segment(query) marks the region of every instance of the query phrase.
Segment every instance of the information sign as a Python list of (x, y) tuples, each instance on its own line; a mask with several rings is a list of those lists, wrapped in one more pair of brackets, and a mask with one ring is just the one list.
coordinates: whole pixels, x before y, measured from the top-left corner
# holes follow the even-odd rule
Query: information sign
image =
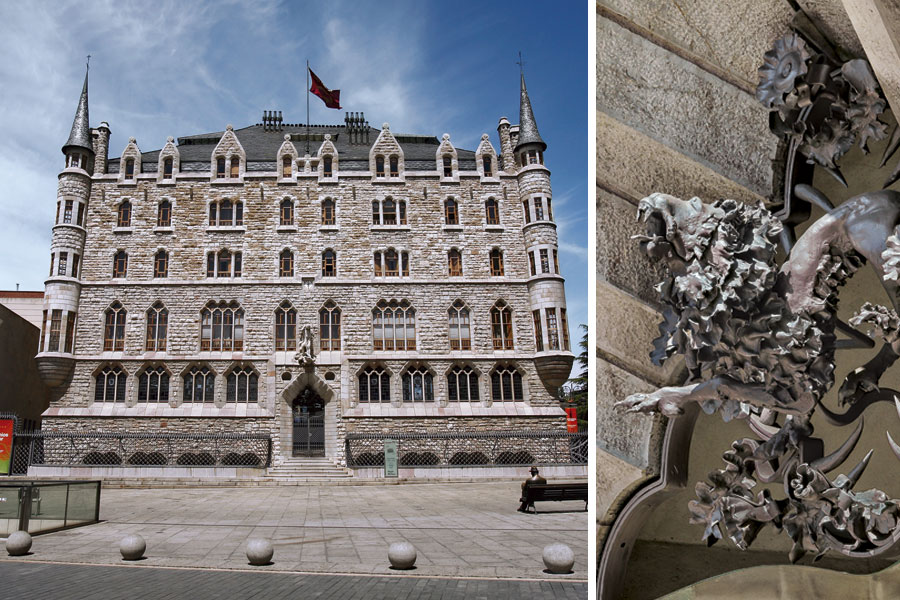
[(384, 477), (398, 477), (398, 440), (384, 440)]

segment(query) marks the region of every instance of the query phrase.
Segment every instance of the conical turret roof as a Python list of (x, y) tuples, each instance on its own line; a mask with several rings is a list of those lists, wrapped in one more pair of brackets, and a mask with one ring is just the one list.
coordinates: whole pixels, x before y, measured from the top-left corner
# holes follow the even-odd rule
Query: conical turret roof
[(79, 147), (93, 152), (93, 147), (89, 122), (88, 99), (88, 72), (86, 71), (83, 87), (70, 134), (66, 143), (63, 147), (63, 153), (69, 147)]
[(542, 151), (546, 149), (546, 144), (540, 136), (527, 91), (523, 72), (522, 74), (520, 86), (520, 111), (518, 141), (515, 150), (527, 144), (539, 144)]

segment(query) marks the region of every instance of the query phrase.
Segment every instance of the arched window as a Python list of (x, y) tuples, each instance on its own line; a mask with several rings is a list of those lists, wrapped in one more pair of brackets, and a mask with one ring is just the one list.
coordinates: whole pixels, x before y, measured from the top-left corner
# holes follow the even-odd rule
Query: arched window
[(112, 278), (125, 278), (127, 275), (127, 268), (128, 256), (125, 251), (118, 251), (114, 256)]
[(519, 402), (524, 401), (522, 378), (520, 373), (510, 366), (497, 366), (491, 375), (491, 386), (492, 400), (495, 402), (511, 402), (515, 401)]
[(225, 172), (226, 162), (224, 157), (217, 157), (216, 178), (225, 178)]
[(232, 156), (230, 160), (230, 177), (235, 178), (239, 177), (239, 173), (240, 163), (241, 160), (239, 156)]
[(117, 222), (117, 227), (131, 227), (131, 212), (132, 206), (130, 201), (126, 200), (118, 205)]
[(470, 311), (467, 306), (460, 300), (456, 300), (449, 309), (449, 328), (450, 350), (471, 350), (471, 345)]
[(95, 382), (96, 380), (94, 402), (125, 402), (125, 395), (127, 374), (120, 366), (107, 366), (96, 375)]
[(389, 159), (390, 177), (399, 177), (399, 163), (397, 155), (392, 155)]
[(280, 208), (280, 226), (292, 226), (294, 219), (294, 209), (292, 200), (289, 198), (285, 198), (281, 201)]
[(452, 162), (452, 158), (448, 155), (443, 155), (443, 177), (453, 177)]
[(212, 202), (209, 206), (209, 226), (214, 227), (218, 226), (220, 227), (243, 226), (243, 203), (240, 201), (233, 202), (229, 199), (225, 199), (220, 202)]
[(375, 157), (376, 169), (376, 177), (385, 177), (385, 161), (383, 155), (378, 155)]
[(146, 344), (145, 348), (147, 352), (159, 351), (161, 352), (166, 350), (167, 342), (167, 330), (168, 312), (162, 302), (156, 301), (147, 312)]
[(496, 303), (490, 310), (492, 329), (493, 348), (496, 350), (508, 350), (513, 349), (513, 339), (512, 316), (511, 307), (501, 300)]
[(285, 155), (282, 159), (282, 177), (286, 178), (290, 178), (292, 175), (292, 166), (293, 158), (289, 155)]
[(119, 302), (115, 300), (105, 312), (104, 345), (104, 351), (124, 351), (125, 324), (127, 312)]
[(407, 225), (406, 200), (395, 201), (392, 197), (388, 197), (383, 200), (372, 200), (373, 225)]
[(134, 179), (135, 162), (133, 158), (127, 158), (125, 164), (125, 172), (124, 179), (129, 180)]
[(411, 368), (402, 374), (403, 403), (416, 402), (434, 402), (433, 375), (423, 367), (420, 366)]
[(359, 387), (359, 391), (358, 398), (360, 403), (390, 403), (390, 376), (384, 369), (368, 366), (358, 375)]
[(330, 249), (326, 249), (322, 254), (322, 277), (332, 277), (336, 276), (336, 254), (334, 250)]
[(240, 277), (242, 274), (242, 252), (236, 252), (232, 255), (226, 248), (218, 252), (210, 252), (207, 256), (207, 277)]
[(504, 276), (504, 267), (502, 251), (498, 248), (493, 248), (490, 253), (490, 268), (491, 276)]
[(457, 201), (453, 197), (446, 199), (444, 204), (445, 216), (445, 225), (459, 225), (459, 214)]
[(285, 301), (280, 304), (275, 313), (276, 319), (275, 325), (276, 351), (292, 351), (296, 350), (296, 330), (297, 314), (290, 302)]
[(332, 177), (333, 173), (332, 165), (333, 161), (331, 154), (328, 154), (323, 156), (323, 177)]
[(461, 253), (457, 248), (453, 248), (448, 251), (448, 276), (462, 276), (462, 260)]
[(279, 260), (279, 277), (292, 277), (294, 273), (294, 259), (293, 254), (290, 249), (285, 249), (280, 253)]
[(415, 311), (406, 300), (400, 301), (393, 300), (389, 302), (381, 299), (373, 310), (373, 346), (375, 351), (412, 351), (416, 349), (415, 326)]
[(500, 223), (499, 206), (497, 200), (491, 196), (485, 201), (486, 221), (486, 225), (499, 225)]
[(399, 256), (396, 250), (391, 248), (384, 253), (385, 267), (385, 271), (384, 269), (385, 276), (399, 276)]
[(168, 372), (162, 366), (156, 367), (148, 367), (139, 375), (138, 390), (138, 402), (167, 403), (169, 399), (169, 383), (170, 377)]
[(322, 203), (321, 225), (331, 226), (335, 225), (335, 203), (333, 199), (329, 198), (325, 198)]
[(184, 376), (183, 403), (195, 403), (214, 402), (215, 374), (206, 366), (199, 367), (194, 365)]
[(492, 158), (489, 154), (483, 157), (483, 172), (485, 177), (492, 177), (493, 172), (492, 165)]
[(448, 396), (449, 401), (453, 402), (464, 401), (479, 401), (478, 373), (471, 367), (454, 366), (447, 374)]
[(163, 179), (172, 179), (173, 173), (173, 158), (168, 157), (164, 159), (163, 166)]
[(172, 206), (170, 200), (162, 200), (158, 206), (158, 212), (157, 227), (171, 227)]
[(246, 366), (242, 368), (235, 367), (229, 374), (226, 379), (226, 402), (233, 403), (256, 403), (258, 396), (258, 375), (252, 367)]
[(166, 278), (168, 271), (168, 253), (164, 250), (159, 250), (154, 257), (154, 278)]
[(223, 226), (229, 226), (233, 224), (234, 206), (230, 199), (224, 199), (219, 206), (219, 220), (218, 225)]
[(319, 312), (320, 320), (320, 347), (322, 352), (335, 351), (339, 351), (341, 347), (340, 334), (341, 311), (332, 300), (328, 300)]
[(393, 225), (397, 224), (396, 206), (392, 198), (388, 197), (382, 202), (382, 224), (389, 225)]
[(221, 302), (208, 304), (201, 312), (201, 351), (239, 351), (243, 350), (244, 328), (244, 310), (234, 302), (228, 304)]

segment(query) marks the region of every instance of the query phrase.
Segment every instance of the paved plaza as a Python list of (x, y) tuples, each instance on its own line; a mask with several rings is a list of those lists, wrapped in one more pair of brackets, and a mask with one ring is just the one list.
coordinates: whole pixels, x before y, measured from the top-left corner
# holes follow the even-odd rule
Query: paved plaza
[[(223, 573), (211, 569), (267, 571), (270, 577), (299, 577), (299, 573), (387, 575), (394, 581), (400, 575), (389, 567), (386, 550), (391, 542), (409, 540), (419, 551), (415, 570), (404, 573), (403, 580), (418, 581), (434, 578), (476, 578), (562, 581), (571, 583), (586, 596), (588, 521), (583, 502), (538, 503), (538, 515), (517, 513), (519, 490), (518, 482), (493, 482), (489, 483), (425, 484), (373, 486), (317, 486), (238, 488), (104, 489), (101, 496), (101, 523), (60, 532), (35, 536), (31, 555), (3, 562), (1, 566), (50, 563), (109, 565), (123, 565), (117, 546), (123, 536), (136, 532), (147, 541), (146, 557), (139, 567), (186, 567), (206, 569), (200, 573)], [(567, 543), (575, 551), (576, 561), (572, 575), (546, 574), (541, 557), (543, 546), (555, 542)], [(257, 537), (270, 538), (276, 547), (272, 566), (249, 567), (245, 553), (246, 540)], [(476, 581), (480, 579), (436, 579), (427, 586), (449, 587), (446, 581)], [(373, 577), (366, 585), (385, 585), (385, 577)], [(184, 577), (190, 580), (205, 581), (204, 576)], [(161, 569), (169, 574), (180, 569)], [(539, 585), (534, 590), (553, 590)], [(156, 575), (143, 574), (149, 581)]]

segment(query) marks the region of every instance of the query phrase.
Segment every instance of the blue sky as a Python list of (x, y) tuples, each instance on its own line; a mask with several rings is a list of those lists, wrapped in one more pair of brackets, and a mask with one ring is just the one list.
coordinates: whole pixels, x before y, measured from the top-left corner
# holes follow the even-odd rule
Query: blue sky
[[(395, 132), (437, 135), (449, 132), (456, 147), (474, 150), (483, 132), (499, 150), (496, 128), (500, 115), (518, 123), (518, 51), (523, 53), (529, 93), (542, 136), (549, 146), (544, 158), (552, 173), (554, 215), (558, 223), (561, 269), (565, 277), (573, 341), (579, 339), (578, 323), (587, 323), (588, 289), (588, 72), (588, 4), (582, 1), (542, 2), (233, 2), (142, 2), (82, 0), (75, 2), (2, 2), (0, 15), (0, 131), (0, 289), (41, 290), (48, 269), (57, 175), (64, 161), (60, 149), (69, 133), (83, 77), (85, 56), (91, 53), (90, 98), (91, 126), (107, 121), (112, 129), (110, 156), (118, 156), (132, 135), (144, 151), (161, 148), (170, 134), (175, 137), (221, 130), (230, 122), (237, 128), (258, 122), (263, 109), (281, 110), (287, 122), (304, 122), (306, 107), (304, 66), (306, 59), (328, 87), (340, 89), (344, 110), (362, 111), (375, 128), (387, 120)], [(311, 97), (311, 123), (340, 123), (344, 115)]]

